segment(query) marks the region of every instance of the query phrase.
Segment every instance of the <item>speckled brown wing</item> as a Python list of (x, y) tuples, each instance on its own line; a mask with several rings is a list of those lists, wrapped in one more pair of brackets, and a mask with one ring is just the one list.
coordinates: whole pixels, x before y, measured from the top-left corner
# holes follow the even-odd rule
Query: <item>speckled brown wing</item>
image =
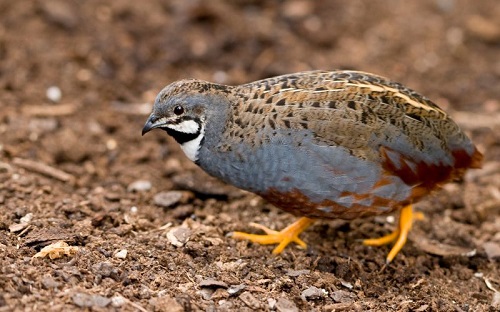
[[(232, 125), (230, 136), (233, 140), (247, 140), (253, 144), (262, 144), (265, 136), (252, 137), (246, 130), (250, 127), (263, 130), (261, 132), (272, 136), (274, 131), (284, 129), (310, 130), (317, 145), (334, 146), (342, 147), (352, 155), (369, 162), (380, 164), (386, 171), (385, 176), (397, 176), (414, 189), (408, 202), (417, 200), (439, 184), (461, 175), (466, 167), (479, 167), (481, 156), (470, 141), (444, 111), (428, 99), (401, 85), (375, 75), (352, 71), (322, 72), (316, 71), (277, 77), (236, 87), (233, 93), (239, 99), (233, 110), (233, 119), (229, 121)], [(383, 178), (378, 184), (385, 184)], [(336, 168), (331, 168), (334, 173)]]

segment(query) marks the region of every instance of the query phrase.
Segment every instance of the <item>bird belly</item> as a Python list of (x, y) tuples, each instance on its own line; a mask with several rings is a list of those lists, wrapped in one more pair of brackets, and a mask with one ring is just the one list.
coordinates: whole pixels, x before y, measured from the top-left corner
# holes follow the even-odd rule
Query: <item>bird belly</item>
[(248, 144), (233, 145), (230, 152), (212, 153), (211, 157), (199, 157), (210, 161), (199, 164), (207, 172), (239, 188), (256, 193), (278, 207), (293, 214), (313, 218), (336, 218), (351, 219), (359, 217), (387, 213), (398, 208), (410, 199), (411, 187), (407, 185), (398, 177), (385, 173), (380, 163), (359, 158), (350, 154), (344, 147), (336, 146), (318, 145), (306, 139), (300, 140), (301, 145), (297, 145), (297, 136), (293, 139), (273, 138), (266, 144), (249, 148)]

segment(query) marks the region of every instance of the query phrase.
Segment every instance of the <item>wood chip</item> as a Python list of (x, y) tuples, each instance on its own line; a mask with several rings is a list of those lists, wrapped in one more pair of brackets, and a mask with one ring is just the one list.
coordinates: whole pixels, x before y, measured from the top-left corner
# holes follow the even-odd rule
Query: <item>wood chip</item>
[(63, 182), (70, 182), (75, 181), (75, 177), (63, 171), (45, 164), (35, 161), (27, 159), (18, 158), (14, 158), (12, 163), (17, 166), (23, 168), (27, 170), (32, 171)]
[(10, 225), (9, 227), (9, 231), (12, 233), (20, 232), (21, 231), (25, 229), (29, 224), (25, 222), (21, 223), (15, 223)]
[(430, 254), (441, 256), (458, 256), (473, 257), (477, 253), (476, 249), (450, 245), (441, 243), (427, 239), (423, 236), (419, 236), (418, 239), (411, 239), (414, 244), (419, 248), (424, 251)]

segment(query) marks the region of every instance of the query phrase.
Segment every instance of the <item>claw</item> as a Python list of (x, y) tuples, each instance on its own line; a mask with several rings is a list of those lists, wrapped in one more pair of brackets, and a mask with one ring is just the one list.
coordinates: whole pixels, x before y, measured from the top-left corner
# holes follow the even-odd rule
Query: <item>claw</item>
[(413, 213), (412, 205), (408, 205), (401, 210), (398, 228), (393, 232), (389, 234), (379, 238), (371, 239), (367, 239), (363, 241), (364, 244), (370, 246), (379, 246), (391, 243), (391, 242), (395, 241), (394, 245), (389, 253), (386, 258), (386, 262), (387, 264), (391, 262), (403, 247), (406, 242), (408, 234), (412, 226), (414, 220), (424, 220), (424, 215), (420, 212)]
[(293, 242), (304, 248), (308, 247), (306, 243), (298, 237), (302, 232), (314, 222), (314, 220), (304, 217), (303, 217), (298, 220), (284, 229), (278, 232), (279, 231), (272, 230), (260, 224), (252, 223), (250, 225), (265, 232), (267, 234), (252, 234), (241, 232), (233, 232), (232, 237), (236, 239), (247, 240), (251, 241), (251, 242), (265, 245), (268, 244), (279, 244), (273, 251), (273, 254), (279, 254), (291, 243)]

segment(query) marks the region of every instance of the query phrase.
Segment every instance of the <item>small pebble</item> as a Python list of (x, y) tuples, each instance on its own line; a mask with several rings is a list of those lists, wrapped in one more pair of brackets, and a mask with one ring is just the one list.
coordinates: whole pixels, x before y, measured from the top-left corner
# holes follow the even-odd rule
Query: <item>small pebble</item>
[(111, 299), (111, 303), (113, 307), (118, 308), (122, 306), (126, 303), (126, 299), (123, 297), (119, 295), (115, 296), (114, 295)]
[(121, 259), (125, 259), (127, 255), (128, 251), (125, 249), (123, 249), (118, 251), (114, 254), (115, 259), (116, 258)]
[(287, 270), (287, 272), (286, 274), (291, 277), (296, 277), (305, 274), (309, 274), (310, 272), (310, 270), (305, 269), (303, 270)]
[(489, 259), (500, 259), (500, 244), (495, 242), (485, 242), (483, 245), (483, 247)]
[(104, 194), (105, 199), (106, 199), (112, 202), (116, 202), (120, 200), (122, 196), (118, 193), (111, 192)]
[(183, 220), (189, 217), (193, 214), (195, 209), (193, 205), (179, 205), (168, 214), (173, 218)]
[(93, 273), (96, 274), (100, 275), (104, 277), (109, 277), (113, 274), (116, 274), (117, 271), (113, 265), (113, 264), (107, 261), (103, 261), (105, 262), (100, 262), (93, 265), (92, 268)]
[(276, 303), (275, 307), (278, 312), (298, 312), (299, 310), (297, 306), (291, 301), (287, 299), (283, 298), (279, 298)]
[(209, 288), (203, 288), (196, 292), (204, 299), (202, 300), (211, 300), (213, 295), (215, 291), (215, 289)]
[(188, 309), (186, 310), (177, 300), (173, 298), (168, 295), (164, 295), (162, 296), (154, 297), (149, 300), (149, 305), (154, 308), (152, 309), (147, 309), (147, 311), (160, 311), (177, 312), (181, 312), (185, 311), (194, 310), (195, 309)]
[(23, 223), (28, 223), (32, 220), (33, 216), (33, 213), (29, 213), (24, 216), (25, 217), (20, 218), (20, 222)]
[(219, 300), (218, 302), (220, 310), (221, 311), (232, 311), (234, 310), (234, 306), (232, 302), (231, 301), (223, 300)]
[(244, 284), (240, 284), (236, 285), (232, 285), (228, 288), (227, 292), (228, 290), (229, 295), (233, 296), (240, 293), (242, 291), (246, 288), (246, 285)]
[(143, 192), (148, 191), (152, 188), (152, 184), (150, 181), (144, 180), (137, 180), (139, 181), (132, 182), (132, 183), (128, 185), (127, 190), (129, 192)]
[(425, 304), (421, 306), (414, 311), (416, 312), (423, 312), (428, 311), (429, 305), (427, 304)]
[(112, 139), (110, 139), (106, 141), (106, 148), (111, 151), (111, 150), (115, 150), (116, 149), (118, 144), (116, 140)]
[(153, 199), (155, 204), (161, 207), (168, 207), (172, 206), (176, 204), (181, 200), (183, 196), (183, 192), (179, 191), (169, 191), (167, 192), (161, 192), (155, 195)]
[(105, 307), (111, 303), (111, 299), (98, 295), (94, 295), (82, 293), (77, 293), (72, 296), (73, 303), (79, 307), (84, 308), (98, 307), (103, 308)]
[(9, 231), (12, 233), (19, 232), (25, 229), (29, 224), (27, 223), (16, 223), (9, 226)]
[(221, 281), (218, 281), (214, 279), (208, 278), (209, 279), (202, 280), (199, 284), (200, 287), (219, 288), (228, 288), (228, 285), (225, 283)]
[(260, 304), (259, 300), (254, 297), (250, 292), (246, 291), (239, 296), (239, 299), (245, 303), (248, 307), (252, 309), (257, 310), (260, 308)]
[(183, 227), (178, 227), (171, 229), (167, 234), (167, 238), (171, 244), (177, 247), (181, 247), (185, 245), (189, 240), (191, 234), (191, 230), (189, 228)]
[(268, 303), (269, 309), (274, 310), (277, 302), (276, 300), (272, 298), (268, 298), (267, 302), (268, 300)]
[(312, 286), (308, 288), (301, 293), (301, 297), (303, 300), (314, 299), (318, 299), (323, 297), (328, 294), (327, 293), (326, 290), (317, 288), (317, 287)]
[(42, 284), (45, 289), (57, 288), (58, 287), (62, 284), (58, 282), (51, 277), (49, 275), (48, 277), (44, 277), (42, 280)]
[(55, 103), (57, 103), (61, 100), (62, 96), (62, 92), (60, 88), (56, 86), (52, 86), (46, 89), (46, 97), (51, 101)]
[(57, 128), (59, 124), (56, 118), (50, 118), (44, 117), (46, 118), (31, 118), (28, 125), (29, 130), (39, 133), (49, 132), (54, 130), (57, 129)]
[(495, 292), (492, 299), (491, 306), (494, 309), (492, 310), (500, 311), (500, 292)]
[(78, 25), (79, 25), (79, 16), (75, 8), (77, 6), (72, 6), (73, 2), (57, 0), (53, 0), (51, 1), (44, 1), (40, 3), (40, 8), (43, 18), (47, 21), (53, 24), (66, 29), (72, 29)]
[(343, 286), (349, 289), (352, 289), (353, 287), (352, 283), (342, 280), (341, 281), (342, 286)]
[(331, 297), (335, 302), (342, 303), (351, 303), (355, 301), (356, 296), (353, 294), (347, 291), (343, 290), (336, 290), (338, 291), (334, 291), (331, 295)]

